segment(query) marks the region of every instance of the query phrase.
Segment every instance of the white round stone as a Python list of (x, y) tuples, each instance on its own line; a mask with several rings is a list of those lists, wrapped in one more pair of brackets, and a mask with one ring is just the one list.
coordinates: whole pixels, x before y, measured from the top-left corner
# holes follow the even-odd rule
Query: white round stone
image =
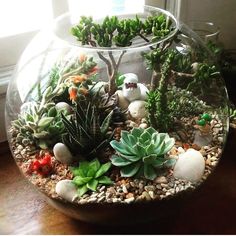
[(195, 182), (199, 181), (202, 177), (204, 173), (205, 167), (205, 162), (204, 158), (200, 152), (196, 150), (192, 149), (188, 149), (186, 152), (180, 155), (175, 165), (174, 169), (173, 174), (175, 178), (183, 179), (187, 180), (191, 182)]
[(141, 119), (145, 117), (146, 115), (146, 110), (145, 105), (146, 107), (146, 102), (141, 100), (136, 100), (132, 102), (131, 102), (128, 108), (128, 110), (131, 116), (132, 117), (136, 119)]
[(73, 161), (73, 157), (71, 153), (66, 145), (62, 143), (58, 143), (54, 145), (53, 150), (54, 155), (57, 161), (58, 161), (64, 164), (69, 164)]
[(55, 190), (58, 195), (64, 199), (70, 202), (71, 202), (75, 201), (78, 197), (77, 189), (75, 185), (72, 181), (73, 180), (61, 180), (56, 184), (56, 188)]
[(148, 124), (146, 123), (142, 123), (138, 126), (143, 129), (144, 129), (148, 128)]
[(68, 114), (70, 114), (72, 110), (70, 105), (68, 103), (64, 102), (60, 102), (56, 104), (55, 107), (57, 110), (58, 111), (62, 110), (66, 110)]
[(192, 65), (192, 70), (193, 72), (197, 72), (199, 65), (199, 63), (197, 62), (196, 62), (192, 63), (191, 67)]

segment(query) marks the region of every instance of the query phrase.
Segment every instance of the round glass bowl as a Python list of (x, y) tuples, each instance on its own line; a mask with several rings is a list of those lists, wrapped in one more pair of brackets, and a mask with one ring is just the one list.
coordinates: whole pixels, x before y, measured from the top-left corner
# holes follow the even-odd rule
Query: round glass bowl
[(123, 14), (96, 19), (87, 17), (75, 20), (68, 14), (59, 17), (51, 30), (44, 30), (35, 37), (24, 52), (16, 68), (14, 76), (9, 85), (6, 106), (6, 126), (9, 144), (16, 162), (23, 175), (45, 195), (51, 204), (72, 217), (86, 221), (111, 224), (147, 220), (169, 214), (184, 203), (186, 197), (202, 183), (218, 164), (228, 134), (228, 99), (223, 80), (211, 55), (199, 37), (185, 25), (179, 24), (171, 14), (161, 9), (145, 6), (142, 11), (135, 14)]

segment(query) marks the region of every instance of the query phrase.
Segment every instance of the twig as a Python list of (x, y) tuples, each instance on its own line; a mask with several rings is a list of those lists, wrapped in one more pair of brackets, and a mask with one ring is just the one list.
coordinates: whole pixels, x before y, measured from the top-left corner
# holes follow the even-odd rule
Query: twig
[(195, 75), (195, 73), (193, 74), (186, 73), (174, 71), (175, 70), (171, 70), (171, 73), (175, 76), (184, 77), (193, 78)]

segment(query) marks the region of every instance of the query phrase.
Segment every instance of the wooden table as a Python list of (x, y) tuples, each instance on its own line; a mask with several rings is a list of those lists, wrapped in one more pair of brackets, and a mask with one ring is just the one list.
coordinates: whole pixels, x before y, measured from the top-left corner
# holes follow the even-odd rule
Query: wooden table
[(236, 141), (236, 131), (230, 133), (226, 147), (222, 158), (218, 166), (214, 172), (208, 179), (205, 184), (180, 211), (177, 217), (171, 217), (164, 221), (159, 221), (142, 224), (126, 226), (108, 226), (94, 225), (74, 220), (57, 211), (46, 203), (44, 199), (24, 178), (20, 173), (7, 147), (7, 144), (0, 144), (0, 151), (1, 155), (0, 160), (0, 233), (3, 234), (236, 234), (236, 157), (235, 153)]

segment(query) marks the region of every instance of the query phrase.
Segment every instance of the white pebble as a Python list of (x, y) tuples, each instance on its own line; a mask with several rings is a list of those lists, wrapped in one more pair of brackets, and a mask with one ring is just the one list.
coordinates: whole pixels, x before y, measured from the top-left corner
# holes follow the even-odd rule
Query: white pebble
[(139, 126), (140, 128), (145, 129), (148, 127), (148, 124), (144, 123), (141, 123)]
[(181, 153), (185, 153), (185, 151), (182, 147), (178, 147), (177, 151), (178, 149), (178, 153), (183, 154)]
[(204, 173), (205, 167), (205, 162), (204, 158), (200, 152), (193, 149), (188, 149), (185, 153), (181, 154), (178, 159), (174, 168), (173, 174), (175, 178), (177, 178), (187, 180), (191, 182), (196, 182), (200, 180)]
[(60, 102), (56, 104), (55, 107), (57, 111), (66, 110), (67, 114), (70, 114), (72, 111), (72, 109), (70, 105), (65, 102)]
[(58, 195), (64, 199), (70, 202), (71, 202), (75, 201), (78, 197), (77, 189), (75, 185), (72, 181), (73, 180), (61, 180), (56, 184), (56, 188), (55, 190)]
[(62, 143), (58, 143), (54, 145), (53, 150), (54, 155), (57, 161), (58, 161), (64, 164), (69, 164), (73, 161), (73, 157), (71, 153), (66, 145)]
[(146, 110), (145, 105), (146, 107), (146, 102), (141, 100), (136, 100), (132, 102), (131, 102), (128, 108), (128, 110), (131, 116), (132, 117), (136, 119), (141, 119), (145, 117), (146, 115)]

